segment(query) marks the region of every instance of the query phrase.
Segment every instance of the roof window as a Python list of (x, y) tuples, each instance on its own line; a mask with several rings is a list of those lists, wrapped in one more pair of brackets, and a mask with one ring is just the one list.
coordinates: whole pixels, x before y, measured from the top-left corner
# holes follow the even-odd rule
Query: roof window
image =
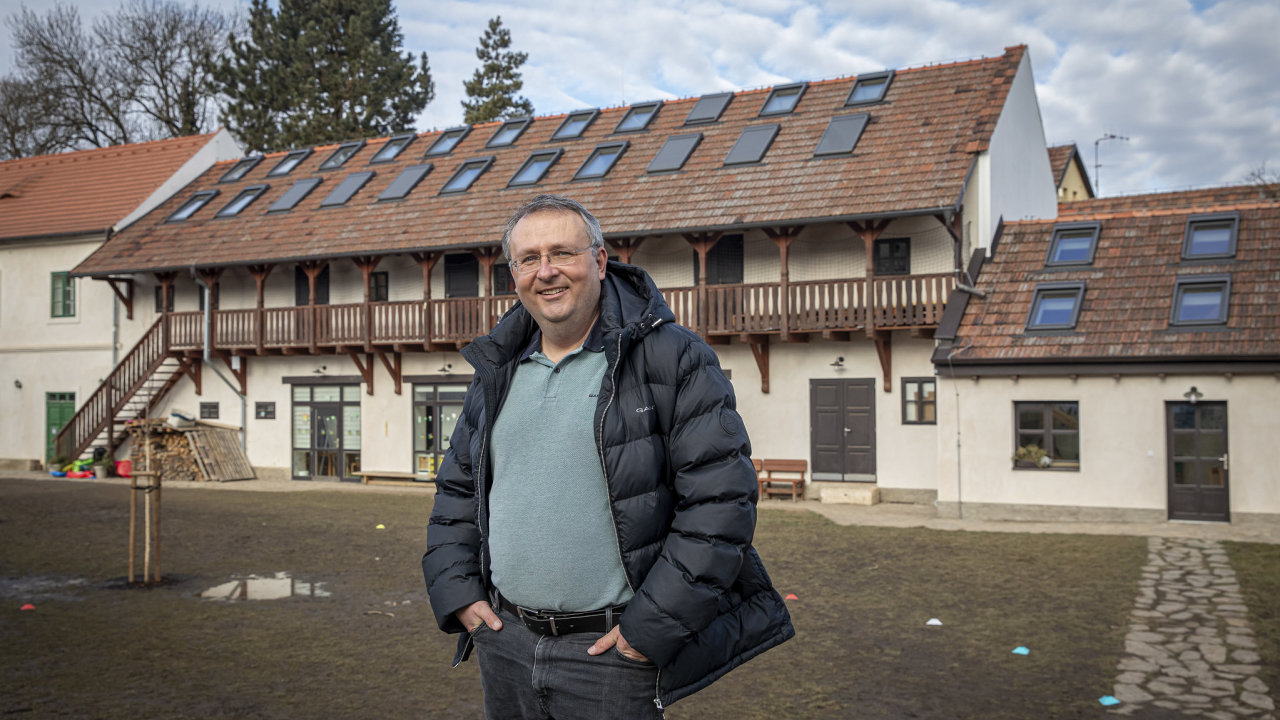
[(757, 163), (761, 161), (779, 131), (780, 124), (772, 124), (751, 126), (744, 129), (724, 160), (725, 165)]
[(572, 112), (565, 118), (552, 137), (553, 141), (580, 137), (588, 126), (592, 123), (599, 113), (597, 109)]
[(681, 169), (703, 137), (702, 133), (694, 133), (669, 137), (648, 166), (647, 172), (652, 173), (675, 171)]
[(1186, 229), (1182, 254), (1183, 259), (1227, 258), (1235, 256), (1238, 231), (1238, 214), (1233, 213), (1225, 214), (1193, 216), (1188, 219)]
[(229, 217), (236, 216), (256, 200), (269, 186), (267, 185), (254, 185), (246, 188), (236, 195), (234, 199), (222, 208), (216, 213), (215, 217)]
[(661, 100), (647, 103), (633, 105), (615, 128), (614, 132), (633, 132), (646, 129), (662, 105)]
[(815, 156), (849, 155), (853, 152), (869, 120), (869, 116), (863, 112), (858, 114), (832, 117), (814, 152)]
[(1064, 330), (1074, 328), (1077, 322), (1082, 303), (1085, 284), (1081, 282), (1072, 283), (1043, 283), (1036, 287), (1026, 325), (1026, 330)]
[(429, 147), (425, 154), (428, 157), (444, 155), (452, 151), (461, 140), (467, 136), (471, 130), (471, 126), (461, 126), (444, 131)]
[(485, 172), (492, 163), (493, 156), (483, 158), (478, 158), (465, 161), (455, 172), (448, 182), (442, 187), (441, 194), (463, 192), (469, 189), (474, 182)]
[(219, 182), (222, 183), (240, 180), (262, 160), (262, 155), (248, 157), (239, 161), (220, 178)]
[(389, 162), (395, 159), (417, 136), (413, 133), (403, 133), (405, 134), (396, 135), (387, 140), (378, 151), (374, 154), (370, 160), (370, 164)]
[(532, 185), (541, 181), (550, 168), (558, 159), (563, 151), (559, 149), (536, 152), (529, 157), (509, 182), (508, 186)]
[(502, 147), (512, 145), (528, 127), (532, 122), (531, 118), (525, 117), (505, 121), (502, 126), (498, 129), (486, 144), (486, 147)]
[(574, 179), (586, 179), (603, 177), (608, 174), (617, 161), (626, 150), (629, 144), (625, 142), (599, 144), (575, 174)]
[(429, 163), (424, 165), (413, 165), (405, 168), (379, 196), (378, 201), (401, 199), (407, 196), (434, 167)]
[(189, 218), (196, 212), (210, 202), (213, 198), (219, 194), (219, 190), (207, 190), (198, 192), (185, 202), (173, 213), (167, 218), (166, 222), (174, 222), (183, 221)]
[(859, 75), (846, 101), (845, 106), (859, 105), (879, 102), (883, 100), (893, 77), (893, 71), (885, 71), (881, 72)]
[(372, 171), (353, 173), (344, 178), (342, 182), (321, 202), (321, 207), (330, 207), (344, 205), (376, 174)]
[(322, 182), (322, 178), (310, 178), (299, 180), (268, 208), (268, 212), (278, 212), (291, 210), (304, 199)]
[(1204, 276), (1185, 276), (1176, 278), (1172, 312), (1170, 321), (1170, 325), (1221, 325), (1227, 322), (1230, 291), (1230, 277), (1226, 275), (1206, 275)]
[(342, 144), (327, 158), (320, 165), (320, 170), (330, 170), (338, 168), (344, 164), (364, 146), (365, 140), (360, 140)]
[(684, 125), (690, 125), (717, 122), (733, 98), (733, 92), (724, 93), (710, 94), (702, 96), (697, 102), (686, 118)]
[(1047, 267), (1067, 265), (1088, 265), (1092, 263), (1096, 250), (1101, 224), (1094, 222), (1089, 223), (1069, 223), (1056, 225), (1054, 229), (1045, 263)]
[(275, 165), (267, 174), (268, 177), (275, 177), (288, 174), (312, 153), (313, 149), (307, 148), (308, 149), (295, 150), (290, 152)]
[(759, 113), (760, 116), (783, 114), (793, 112), (807, 87), (807, 83), (796, 83), (774, 87)]

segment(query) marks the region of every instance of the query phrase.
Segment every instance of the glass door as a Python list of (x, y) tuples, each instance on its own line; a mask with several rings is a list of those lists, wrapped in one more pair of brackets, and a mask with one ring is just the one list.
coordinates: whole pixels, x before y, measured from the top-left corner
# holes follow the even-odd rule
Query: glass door
[(313, 458), (314, 478), (325, 480), (339, 480), (342, 476), (342, 467), (339, 461), (341, 448), (341, 406), (334, 404), (313, 404), (312, 409), (312, 420)]

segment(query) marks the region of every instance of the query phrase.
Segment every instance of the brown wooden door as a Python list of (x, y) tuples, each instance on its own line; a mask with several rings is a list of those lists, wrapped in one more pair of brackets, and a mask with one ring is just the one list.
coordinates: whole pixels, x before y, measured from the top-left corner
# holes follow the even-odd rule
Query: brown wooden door
[(1229, 506), (1227, 407), (1225, 402), (1202, 402), (1194, 403), (1172, 402), (1167, 404), (1168, 488), (1169, 518), (1183, 520), (1226, 521), (1230, 519)]
[(812, 480), (874, 481), (876, 469), (875, 444), (875, 379), (842, 380), (838, 379), (815, 379), (810, 382)]

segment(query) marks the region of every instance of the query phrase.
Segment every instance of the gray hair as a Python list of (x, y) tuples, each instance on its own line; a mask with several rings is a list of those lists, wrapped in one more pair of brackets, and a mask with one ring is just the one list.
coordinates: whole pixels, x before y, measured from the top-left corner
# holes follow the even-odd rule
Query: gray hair
[(579, 202), (570, 198), (551, 194), (542, 194), (533, 198), (518, 209), (507, 222), (502, 238), (502, 249), (507, 260), (511, 261), (510, 246), (511, 234), (516, 225), (527, 216), (539, 212), (569, 212), (578, 215), (584, 223), (590, 243), (589, 248), (593, 250), (605, 247), (600, 222)]

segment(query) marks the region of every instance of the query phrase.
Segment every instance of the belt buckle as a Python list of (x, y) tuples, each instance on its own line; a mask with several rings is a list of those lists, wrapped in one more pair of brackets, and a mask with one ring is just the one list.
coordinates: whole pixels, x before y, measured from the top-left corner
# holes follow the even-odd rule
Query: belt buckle
[(528, 627), (531, 620), (541, 623), (545, 622), (549, 624), (551, 631), (551, 636), (558, 638), (559, 634), (554, 615), (548, 615), (544, 616), (542, 611), (531, 611), (517, 605), (516, 608), (521, 621)]

